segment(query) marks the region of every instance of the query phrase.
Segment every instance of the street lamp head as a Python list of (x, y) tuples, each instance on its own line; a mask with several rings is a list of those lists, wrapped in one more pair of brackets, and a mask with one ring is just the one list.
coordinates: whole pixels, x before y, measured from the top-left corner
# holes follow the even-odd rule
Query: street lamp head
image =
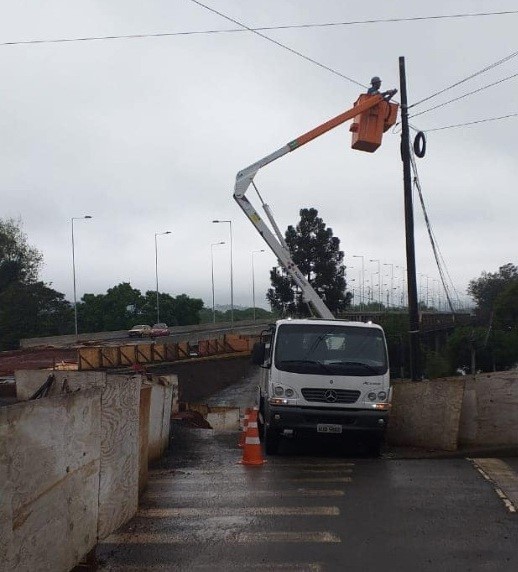
[(92, 219), (93, 217), (89, 215), (84, 216), (85, 219)]

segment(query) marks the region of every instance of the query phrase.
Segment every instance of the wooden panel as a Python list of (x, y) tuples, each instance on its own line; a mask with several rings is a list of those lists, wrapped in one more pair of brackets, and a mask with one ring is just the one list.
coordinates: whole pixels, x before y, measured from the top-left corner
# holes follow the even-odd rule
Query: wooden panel
[(98, 369), (101, 364), (100, 347), (87, 347), (85, 348), (80, 348), (78, 352), (78, 366), (79, 370), (85, 370)]
[(102, 427), (99, 497), (99, 513), (98, 536), (101, 541), (134, 515), (138, 507), (139, 435), (139, 409), (141, 376), (107, 376), (107, 383), (102, 395), (101, 423)]
[(152, 363), (152, 350), (150, 344), (140, 344), (136, 346), (136, 353), (137, 363)]
[(136, 352), (136, 345), (128, 345), (120, 347), (120, 361), (121, 365), (132, 365), (137, 363)]
[(120, 365), (120, 352), (119, 347), (110, 346), (106, 346), (101, 348), (101, 367), (105, 368), (109, 368), (116, 367)]

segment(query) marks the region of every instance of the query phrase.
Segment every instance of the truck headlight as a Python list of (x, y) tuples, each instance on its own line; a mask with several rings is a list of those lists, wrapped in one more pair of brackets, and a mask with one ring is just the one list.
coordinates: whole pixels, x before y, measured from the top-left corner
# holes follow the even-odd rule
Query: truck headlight
[(291, 388), (287, 388), (285, 391), (285, 393), (286, 397), (290, 398), (294, 396), (295, 393), (293, 389)]
[(274, 389), (274, 395), (277, 396), (283, 396), (284, 394), (284, 388), (281, 386), (276, 386)]
[(384, 391), (380, 391), (377, 396), (380, 401), (385, 401), (387, 397), (387, 393)]
[(372, 392), (370, 392), (367, 397), (368, 397), (368, 399), (372, 401), (376, 401), (377, 397), (376, 393)]

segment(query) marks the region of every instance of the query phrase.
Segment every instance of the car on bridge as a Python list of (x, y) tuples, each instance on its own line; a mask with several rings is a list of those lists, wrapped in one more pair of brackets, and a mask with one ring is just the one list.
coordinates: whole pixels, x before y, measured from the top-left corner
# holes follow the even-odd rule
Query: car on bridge
[(146, 337), (151, 335), (151, 330), (152, 330), (151, 326), (147, 325), (136, 325), (131, 328), (128, 332), (129, 337)]
[(168, 326), (164, 323), (156, 323), (158, 324), (154, 324), (150, 331), (149, 335), (152, 337), (168, 336), (170, 333)]

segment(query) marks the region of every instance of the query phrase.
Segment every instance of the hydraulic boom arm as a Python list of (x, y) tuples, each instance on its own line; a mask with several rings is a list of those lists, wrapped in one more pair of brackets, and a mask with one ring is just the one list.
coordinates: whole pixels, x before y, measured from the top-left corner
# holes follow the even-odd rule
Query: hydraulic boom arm
[[(334, 319), (333, 315), (329, 309), (293, 261), (288, 248), (267, 204), (263, 201), (253, 182), (256, 173), (263, 167), (336, 127), (370, 109), (386, 99), (383, 95), (378, 94), (361, 101), (352, 108), (297, 138), (278, 150), (244, 169), (237, 174), (234, 192), (234, 198), (283, 266), (300, 289), (303, 295), (304, 301), (308, 303), (317, 316), (326, 319)], [(248, 188), (251, 184), (256, 188), (264, 210), (275, 232), (275, 236), (245, 196)], [(391, 97), (394, 92), (389, 92)]]

